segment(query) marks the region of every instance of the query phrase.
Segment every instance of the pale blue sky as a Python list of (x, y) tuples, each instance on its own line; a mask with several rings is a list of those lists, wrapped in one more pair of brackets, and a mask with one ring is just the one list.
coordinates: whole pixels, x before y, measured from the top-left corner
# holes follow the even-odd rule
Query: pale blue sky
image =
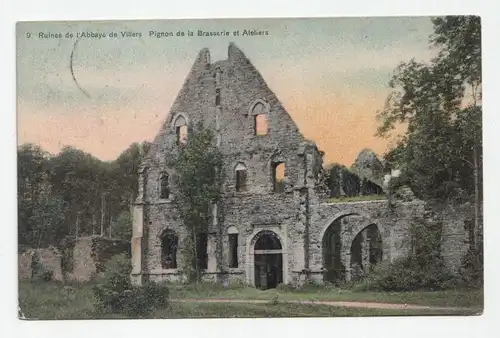
[[(199, 50), (208, 46), (213, 61), (226, 58), (228, 43), (232, 41), (248, 56), (277, 95), (306, 136), (316, 140), (327, 153), (327, 158), (349, 162), (363, 145), (382, 153), (386, 146), (373, 138), (375, 110), (382, 107), (392, 71), (400, 62), (414, 58), (425, 61), (431, 58), (428, 40), (432, 25), (429, 17), (384, 18), (273, 19), (76, 22), (35, 22), (19, 23), (17, 27), (17, 53), (19, 142), (34, 142), (53, 152), (68, 144), (77, 146), (103, 159), (113, 159), (132, 142), (153, 138), (170, 107)], [(75, 50), (73, 63), (75, 76), (90, 98), (84, 95), (76, 86), (69, 71), (70, 57), (75, 39), (38, 39), (37, 32), (52, 33), (81, 32), (84, 31), (107, 33), (125, 31), (141, 32), (143, 38), (81, 39)], [(266, 36), (197, 37), (197, 29), (208, 31), (256, 29), (270, 33)], [(147, 36), (150, 30), (161, 31), (195, 31), (194, 37), (155, 38)], [(345, 154), (334, 154), (333, 150), (343, 145), (352, 145), (352, 149)], [(62, 132), (46, 134), (57, 123), (67, 126)], [(352, 143), (351, 138), (359, 139), (362, 134), (365, 141)], [(359, 119), (370, 119), (370, 123), (359, 123)], [(27, 40), (26, 33), (31, 33), (32, 37)]]

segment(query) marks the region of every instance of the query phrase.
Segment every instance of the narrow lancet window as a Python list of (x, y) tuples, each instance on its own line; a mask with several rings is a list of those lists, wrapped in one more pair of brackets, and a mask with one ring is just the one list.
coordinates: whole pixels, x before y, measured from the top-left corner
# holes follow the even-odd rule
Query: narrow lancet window
[(245, 165), (241, 163), (240, 163), (236, 166), (235, 170), (236, 178), (236, 191), (240, 192), (242, 191), (246, 191), (247, 189), (247, 170)]

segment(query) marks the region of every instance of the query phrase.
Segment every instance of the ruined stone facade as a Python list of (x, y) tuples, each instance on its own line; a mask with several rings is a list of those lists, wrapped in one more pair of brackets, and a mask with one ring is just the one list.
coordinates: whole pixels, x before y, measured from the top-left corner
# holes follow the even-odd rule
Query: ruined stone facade
[[(419, 202), (405, 202), (390, 210), (385, 201), (328, 204), (322, 189), (322, 176), (323, 154), (314, 143), (305, 139), (294, 122), (248, 58), (233, 44), (229, 44), (227, 60), (211, 63), (209, 50), (201, 50), (152, 146), (149, 154), (140, 169), (139, 194), (133, 205), (132, 280), (139, 285), (146, 279), (156, 281), (184, 281), (182, 247), (188, 235), (172, 203), (175, 192), (167, 180), (174, 172), (167, 166), (168, 160), (185, 139), (185, 129), (200, 122), (215, 131), (217, 145), (224, 156), (224, 163), (226, 175), (221, 202), (213, 210), (213, 221), (203, 238), (205, 261), (204, 280), (239, 282), (265, 288), (281, 283), (298, 285), (307, 280), (322, 282), (329, 279), (329, 274), (341, 273), (343, 279), (349, 280), (369, 271), (371, 265), (380, 261), (391, 261), (407, 253), (410, 248), (408, 233), (412, 218), (423, 215), (423, 204)], [(277, 181), (277, 169), (284, 170), (283, 181)], [(455, 241), (463, 242), (462, 234), (456, 234)]]

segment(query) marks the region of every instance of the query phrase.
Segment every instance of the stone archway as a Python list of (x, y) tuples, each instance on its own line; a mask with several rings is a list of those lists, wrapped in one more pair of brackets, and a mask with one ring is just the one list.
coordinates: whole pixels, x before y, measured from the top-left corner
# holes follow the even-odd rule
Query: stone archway
[(278, 284), (283, 283), (283, 250), (281, 242), (276, 233), (269, 230), (261, 230), (254, 238), (254, 248), (253, 252), (254, 270), (255, 277), (254, 275), (255, 287), (263, 289), (276, 288)]
[(360, 279), (369, 274), (375, 265), (381, 262), (383, 258), (382, 237), (380, 232), (376, 224), (370, 224), (357, 233), (352, 242), (350, 252), (351, 262), (350, 260), (351, 279), (355, 281)]
[(345, 226), (341, 225), (346, 221), (348, 222), (350, 216), (360, 217), (360, 215), (356, 213), (344, 213), (346, 214), (339, 215), (332, 219), (324, 230), (322, 240), (323, 274), (323, 282), (334, 283), (342, 282), (346, 280), (347, 269), (345, 260), (344, 258), (346, 250), (345, 235)]

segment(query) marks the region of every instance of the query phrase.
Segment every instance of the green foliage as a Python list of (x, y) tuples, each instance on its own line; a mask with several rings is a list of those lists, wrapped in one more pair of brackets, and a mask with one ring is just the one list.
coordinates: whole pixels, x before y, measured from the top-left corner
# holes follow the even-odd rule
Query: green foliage
[(97, 310), (106, 313), (124, 314), (128, 316), (148, 316), (153, 310), (167, 306), (169, 297), (168, 289), (164, 286), (152, 282), (148, 282), (142, 286), (132, 286), (130, 280), (130, 272), (131, 270), (130, 261), (125, 255), (121, 254), (112, 257), (105, 265), (105, 271), (102, 280), (93, 289)]
[(188, 259), (192, 262), (191, 266), (196, 273), (196, 277), (199, 281), (201, 276), (200, 271), (201, 262), (197, 259), (197, 234), (205, 232), (211, 220), (213, 205), (219, 201), (221, 186), (223, 179), (223, 158), (219, 150), (215, 145), (212, 131), (204, 128), (202, 124), (198, 124), (194, 129), (190, 128), (187, 143), (180, 146), (177, 152), (170, 161), (175, 171), (173, 178), (173, 184), (175, 188), (174, 202), (184, 224), (189, 231), (190, 237), (190, 242), (185, 244), (186, 250), (191, 250), (191, 254), (187, 254)]
[(363, 180), (354, 172), (349, 169), (345, 166), (340, 164), (335, 163), (327, 166), (327, 174), (326, 183), (330, 191), (330, 197), (340, 197), (341, 188), (347, 197), (355, 197), (361, 195), (371, 195), (382, 194), (382, 189), (372, 182), (368, 180)]
[(355, 196), (359, 195), (360, 191), (360, 184), (361, 180), (357, 175), (353, 173), (346, 167), (340, 164), (334, 164), (329, 167), (328, 172), (327, 184), (330, 190), (330, 197), (339, 197), (340, 195), (341, 188), (347, 196)]
[(35, 253), (33, 257), (32, 264), (31, 269), (32, 267), (32, 279), (35, 281), (40, 281), (47, 282), (52, 280), (54, 272), (52, 270), (41, 263), (39, 257), (37, 253)]
[(37, 266), (33, 273), (32, 279), (36, 281), (42, 281), (47, 282), (52, 280), (54, 272), (50, 269), (46, 267), (41, 264), (37, 264)]
[(32, 221), (33, 213), (36, 209), (36, 205), (41, 198), (47, 194), (48, 186), (47, 180), (49, 168), (49, 158), (48, 153), (44, 152), (40, 147), (30, 144), (25, 144), (18, 147), (17, 157), (18, 175), (17, 179), (18, 199), (18, 223), (19, 229), (18, 236), (20, 245), (24, 245), (32, 243), (36, 243), (36, 236), (33, 232), (34, 225)]
[(64, 216), (67, 210), (67, 205), (63, 200), (57, 197), (44, 196), (34, 203), (32, 213), (29, 219), (31, 225), (33, 240), (36, 240), (37, 247), (44, 247), (54, 243), (59, 243), (65, 235), (63, 231), (63, 226), (65, 218)]
[(180, 249), (182, 253), (181, 257), (182, 257), (183, 274), (186, 276), (188, 282), (193, 281), (198, 279), (197, 272), (197, 266), (196, 253), (194, 249), (195, 247), (193, 236), (186, 236)]
[(150, 142), (145, 142), (141, 143), (133, 143), (116, 159), (112, 165), (113, 166), (114, 178), (119, 185), (115, 185), (113, 191), (119, 195), (120, 199), (117, 203), (121, 206), (120, 210), (124, 210), (129, 204), (130, 200), (136, 197), (138, 190), (138, 176), (139, 166), (148, 153), (151, 147)]
[[(385, 137), (400, 123), (407, 125), (407, 132), (400, 140), (396, 148), (386, 155), (386, 160), (402, 169), (406, 181), (417, 197), (428, 200), (436, 199), (469, 200), (480, 188), (482, 179), (481, 108), (481, 46), (480, 21), (478, 17), (463, 17), (450, 16), (433, 19), (434, 33), (431, 37), (431, 43), (439, 49), (438, 56), (428, 64), (419, 63), (414, 60), (401, 64), (395, 71), (390, 86), (393, 90), (387, 100), (385, 107), (378, 115), (379, 122), (378, 135)], [(475, 203), (480, 203), (478, 194)]]
[(369, 276), (354, 287), (354, 291), (365, 291), (369, 290), (378, 291), (406, 291), (426, 289), (431, 290), (436, 290), (447, 289), (458, 284), (457, 278), (448, 271), (440, 255), (441, 231), (441, 225), (429, 226), (420, 221), (413, 225), (411, 230), (412, 238), (412, 251), (408, 256), (397, 259), (391, 263), (382, 263), (377, 265)]
[(132, 235), (132, 219), (129, 209), (119, 214), (116, 220), (113, 220), (112, 227), (112, 237), (117, 238), (121, 240), (126, 242), (130, 242)]
[(138, 169), (150, 146), (147, 141), (141, 144), (134, 143), (114, 161), (104, 162), (78, 149), (71, 147), (64, 147), (59, 154), (52, 156), (37, 146), (25, 144), (18, 147), (18, 188), (19, 244), (33, 247), (53, 245), (62, 249), (62, 239), (68, 236), (75, 238), (77, 227), (79, 236), (87, 236), (100, 233), (101, 222), (106, 233), (111, 223), (113, 232), (123, 239), (128, 236), (127, 218), (130, 202), (137, 195)]
[(462, 265), (460, 271), (460, 278), (464, 285), (470, 288), (478, 288), (483, 286), (484, 276), (484, 271), (483, 250), (482, 243), (479, 243), (477, 250), (475, 247), (470, 247), (464, 256), (462, 260)]
[(482, 60), (481, 53), (481, 28), (480, 17), (476, 16), (449, 16), (445, 17), (438, 17), (433, 19), (434, 28), (435, 32), (431, 38), (431, 42), (436, 46), (441, 48), (439, 59), (448, 61), (449, 67), (455, 72), (460, 75), (463, 81), (471, 84), (475, 82), (481, 82), (482, 75), (481, 70), (481, 64)]

